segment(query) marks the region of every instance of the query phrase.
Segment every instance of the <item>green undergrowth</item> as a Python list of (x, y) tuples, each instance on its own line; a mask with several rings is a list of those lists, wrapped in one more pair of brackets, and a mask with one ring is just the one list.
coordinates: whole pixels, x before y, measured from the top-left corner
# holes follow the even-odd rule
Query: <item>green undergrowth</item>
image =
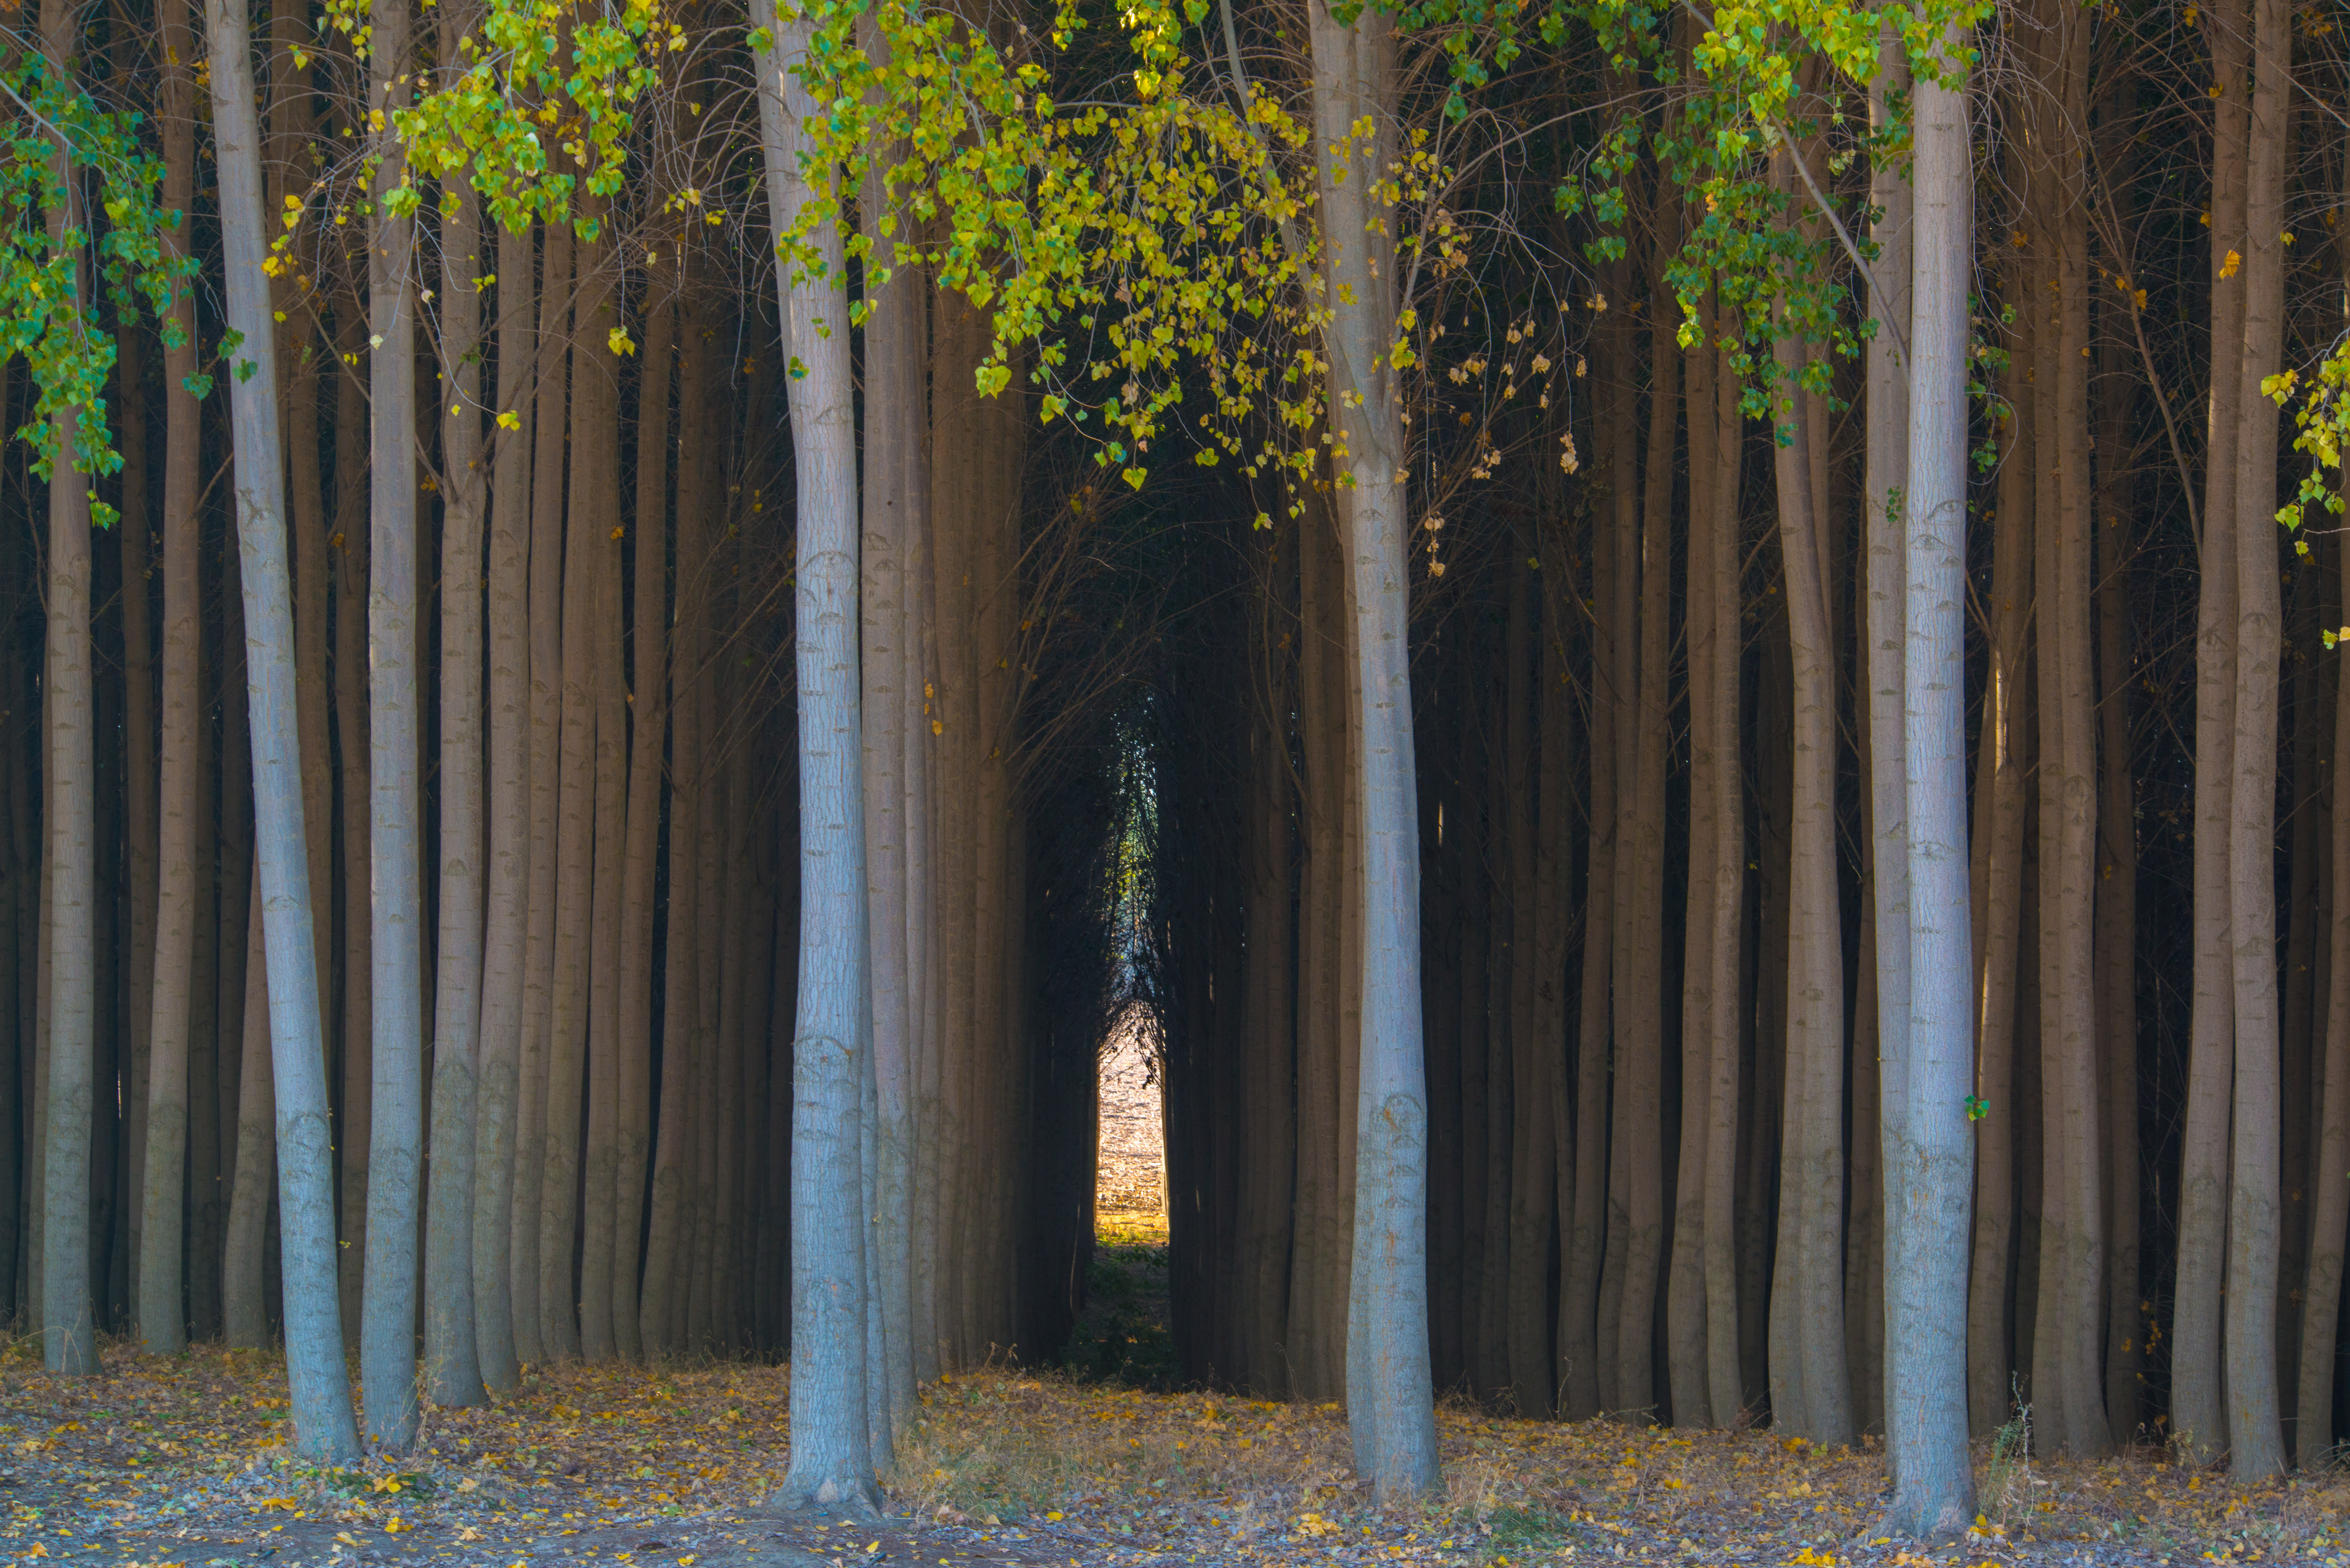
[(1061, 1369), (1075, 1379), (1160, 1390), (1174, 1387), (1180, 1376), (1171, 1334), (1168, 1243), (1163, 1230), (1105, 1226), (1099, 1231), (1088, 1278), (1086, 1307), (1062, 1355)]

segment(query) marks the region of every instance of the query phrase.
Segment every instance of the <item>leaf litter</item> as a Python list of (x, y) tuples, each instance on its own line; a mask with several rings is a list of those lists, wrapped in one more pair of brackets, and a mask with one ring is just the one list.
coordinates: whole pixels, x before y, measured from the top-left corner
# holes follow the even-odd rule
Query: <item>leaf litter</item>
[(865, 1563), (912, 1568), (1314, 1564), (1457, 1563), (1492, 1568), (1669, 1563), (1692, 1568), (1932, 1568), (2278, 1562), (2350, 1567), (2350, 1480), (2323, 1473), (2244, 1488), (2146, 1446), (2093, 1463), (2036, 1457), (2012, 1439), (1977, 1451), (1984, 1511), (1966, 1540), (1933, 1550), (1877, 1532), (1887, 1486), (1880, 1446), (1826, 1451), (1762, 1430), (1685, 1435), (1617, 1421), (1521, 1422), (1451, 1399), (1440, 1410), (1446, 1494), (1419, 1509), (1379, 1508), (1355, 1483), (1343, 1414), (1337, 1407), (1147, 1387), (1002, 1366), (944, 1377), (927, 1386), (879, 1525), (764, 1511), (787, 1465), (787, 1370), (744, 1363), (535, 1368), (516, 1395), (479, 1409), (428, 1410), (418, 1448), (348, 1470), (319, 1470), (294, 1459), (281, 1357), (205, 1346), (166, 1359), (109, 1342), (95, 1378), (51, 1379), (26, 1341), (0, 1342), (0, 1568), (800, 1568)]

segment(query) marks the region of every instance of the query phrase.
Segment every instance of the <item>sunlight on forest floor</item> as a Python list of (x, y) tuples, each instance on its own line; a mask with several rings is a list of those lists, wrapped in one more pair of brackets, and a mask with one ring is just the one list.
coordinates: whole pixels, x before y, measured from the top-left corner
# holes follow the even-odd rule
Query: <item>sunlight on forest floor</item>
[(1574, 1426), (1499, 1419), (1454, 1403), (1440, 1412), (1447, 1496), (1438, 1507), (1378, 1511), (1355, 1488), (1344, 1416), (1335, 1407), (1141, 1389), (998, 1369), (941, 1379), (925, 1389), (922, 1419), (901, 1448), (890, 1521), (847, 1544), (816, 1527), (754, 1512), (785, 1471), (788, 1384), (784, 1369), (743, 1364), (551, 1368), (492, 1408), (429, 1412), (419, 1452), (351, 1471), (316, 1471), (289, 1459), (283, 1363), (277, 1355), (204, 1347), (167, 1361), (109, 1344), (100, 1377), (67, 1383), (45, 1376), (26, 1342), (0, 1342), (0, 1568), (61, 1563), (230, 1568), (445, 1563), (531, 1568), (596, 1559), (618, 1568), (779, 1568), (844, 1562), (1061, 1564), (1416, 1563), (1563, 1565), (1618, 1558), (1703, 1568), (2230, 1563), (2297, 1559), (2339, 1568), (2350, 1558), (2350, 1484), (2330, 1477), (2241, 1490), (2142, 1451), (2101, 1463), (1978, 1461), (1985, 1521), (1974, 1540), (1928, 1555), (1874, 1534), (1885, 1479), (1877, 1449), (1821, 1453), (1763, 1432), (1679, 1436), (1596, 1420)]
[(1133, 1243), (1167, 1241), (1167, 1218), (1164, 1181), (1162, 1095), (1149, 1033), (1154, 1027), (1142, 1009), (1131, 1008), (1106, 1043), (1102, 1054), (1099, 1103), (1099, 1140), (1096, 1210), (1097, 1232), (1104, 1239)]

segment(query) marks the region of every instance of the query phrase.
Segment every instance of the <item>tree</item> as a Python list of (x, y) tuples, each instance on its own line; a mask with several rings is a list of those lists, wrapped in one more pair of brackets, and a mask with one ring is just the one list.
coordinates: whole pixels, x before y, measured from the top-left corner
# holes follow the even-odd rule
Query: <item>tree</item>
[(331, 1150), (307, 860), (272, 312), (266, 281), (260, 141), (246, 22), (241, 0), (207, 0), (210, 74), (225, 265), (227, 326), (239, 335), (252, 371), (231, 378), (232, 433), (239, 461), (234, 494), (246, 621), (258, 862), (263, 903), (276, 1122), (287, 1367), (296, 1455), (317, 1465), (354, 1465), (360, 1457), (338, 1317)]
[(1969, 35), (1956, 26), (1941, 35), (1934, 59), (1921, 63), (1913, 89), (1912, 258), (1908, 334), (1909, 430), (1900, 519), (1904, 538), (1903, 756), (1908, 866), (1908, 1012), (1900, 1092), (1885, 1094), (1888, 1305), (1887, 1449), (1898, 1485), (1887, 1528), (1918, 1537), (1954, 1535), (1974, 1517), (1963, 1367), (1972, 1153), (1968, 1119), (1973, 1020), (1965, 803), (1964, 605), (1969, 291), (1972, 244), (1971, 162), (1966, 88)]
[(1430, 1494), (1440, 1483), (1426, 1316), (1427, 1107), (1421, 1035), (1418, 823), (1407, 629), (1408, 584), (1401, 410), (1391, 355), (1399, 284), (1395, 241), (1376, 190), (1400, 147), (1393, 21), (1368, 10), (1348, 26), (1322, 0), (1310, 8), (1315, 143), (1330, 160), (1319, 167), (1326, 353), (1334, 472), (1351, 581), (1353, 682), (1361, 717), (1357, 759), (1366, 869), (1360, 913), (1362, 1025), (1355, 1144), (1354, 1246), (1347, 1313), (1347, 1392), (1357, 1471), (1384, 1502), (1401, 1502)]
[(779, 1500), (870, 1516), (880, 1507), (868, 1422), (868, 1291), (864, 1095), (869, 1042), (860, 696), (857, 669), (858, 514), (845, 247), (838, 198), (829, 198), (804, 121), (820, 111), (802, 76), (817, 27), (812, 9), (770, 10), (775, 49), (758, 62), (770, 203), (783, 252), (777, 271), (792, 375), (789, 389), (797, 496), (795, 657), (799, 699), (801, 932), (795, 1032), (792, 1193), (793, 1305), (790, 1465)]

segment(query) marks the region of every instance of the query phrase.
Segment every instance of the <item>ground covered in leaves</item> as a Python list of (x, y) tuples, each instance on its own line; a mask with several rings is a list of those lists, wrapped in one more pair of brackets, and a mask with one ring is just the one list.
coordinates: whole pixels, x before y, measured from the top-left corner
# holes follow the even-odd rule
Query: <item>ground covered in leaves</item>
[(407, 1568), (442, 1563), (503, 1568), (813, 1568), (816, 1564), (1022, 1565), (1462, 1563), (1483, 1567), (1627, 1561), (1742, 1568), (2302, 1561), (2350, 1568), (2350, 1484), (2326, 1478), (2242, 1490), (2143, 1450), (2097, 1464), (2049, 1462), (2005, 1449), (1978, 1456), (1986, 1512), (1973, 1539), (1930, 1553), (1875, 1533), (1885, 1479), (1877, 1449), (1823, 1453), (1758, 1432), (1684, 1437), (1601, 1421), (1573, 1426), (1503, 1420), (1456, 1405), (1441, 1413), (1447, 1493), (1438, 1505), (1380, 1511), (1355, 1486), (1339, 1410), (999, 1370), (932, 1384), (880, 1527), (762, 1514), (761, 1506), (786, 1467), (786, 1372), (769, 1366), (552, 1368), (493, 1408), (431, 1413), (417, 1452), (356, 1470), (318, 1472), (290, 1458), (282, 1362), (273, 1355), (203, 1348), (167, 1360), (109, 1345), (96, 1379), (51, 1380), (24, 1344), (0, 1341), (0, 1567)]

